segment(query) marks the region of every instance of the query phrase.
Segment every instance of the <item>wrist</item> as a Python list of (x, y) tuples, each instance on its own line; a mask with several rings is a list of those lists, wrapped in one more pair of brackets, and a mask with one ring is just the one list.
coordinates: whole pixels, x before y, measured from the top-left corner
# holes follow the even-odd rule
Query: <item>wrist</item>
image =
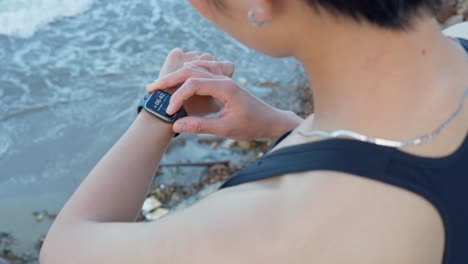
[(268, 131), (267, 138), (276, 139), (285, 133), (289, 131), (294, 129), (300, 125), (303, 119), (296, 115), (294, 112), (273, 108), (271, 119), (269, 123), (270, 130)]
[(166, 122), (159, 118), (146, 111), (147, 110), (143, 109), (142, 110), (137, 117), (136, 121), (135, 122), (137, 126), (148, 131), (153, 134), (153, 133), (157, 133), (160, 135), (167, 135), (169, 139), (170, 138), (174, 137), (175, 133), (173, 131), (173, 124)]

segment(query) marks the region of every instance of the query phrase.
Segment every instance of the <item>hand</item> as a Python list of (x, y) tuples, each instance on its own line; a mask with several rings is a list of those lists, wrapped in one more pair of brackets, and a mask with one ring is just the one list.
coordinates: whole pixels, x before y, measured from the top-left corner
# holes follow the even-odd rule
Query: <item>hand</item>
[(211, 54), (203, 53), (199, 51), (184, 52), (181, 48), (175, 48), (168, 54), (166, 59), (161, 70), (160, 70), (158, 79), (166, 76), (184, 67), (184, 64), (195, 61), (215, 61), (215, 58)]
[[(179, 70), (184, 67), (195, 66), (202, 68), (216, 75), (231, 77), (235, 70), (235, 65), (230, 62), (216, 61), (215, 57), (209, 54), (196, 51), (184, 53), (182, 49), (178, 48), (173, 50), (169, 53), (161, 70), (158, 79), (163, 78), (170, 74)], [(207, 114), (219, 112), (222, 106), (219, 101), (212, 97), (195, 95), (185, 102), (184, 107), (190, 115), (207, 115)], [(173, 87), (169, 87), (166, 91), (172, 94), (181, 86), (175, 83)], [(148, 93), (149, 92), (155, 91), (150, 88), (152, 85), (147, 86)]]
[(229, 77), (211, 73), (214, 69), (207, 70), (203, 66), (211, 63), (209, 62), (196, 62), (188, 64), (181, 69), (164, 77), (147, 87), (150, 92), (157, 90), (164, 90), (182, 83), (184, 84), (173, 94), (167, 110), (167, 114), (173, 114), (179, 110), (185, 102), (190, 100), (195, 96), (201, 96), (213, 98), (220, 103), (222, 107), (218, 118), (205, 118), (197, 116), (189, 116), (178, 120), (174, 125), (174, 132), (181, 133), (197, 133), (211, 134), (228, 137), (241, 140), (248, 140), (262, 138), (276, 138), (285, 132), (298, 126), (302, 120), (293, 113), (280, 110), (270, 106), (240, 87)]

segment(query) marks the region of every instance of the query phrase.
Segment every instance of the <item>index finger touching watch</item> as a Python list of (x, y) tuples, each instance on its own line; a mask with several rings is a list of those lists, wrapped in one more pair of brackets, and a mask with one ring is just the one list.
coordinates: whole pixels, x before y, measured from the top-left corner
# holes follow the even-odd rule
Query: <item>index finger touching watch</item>
[[(157, 90), (150, 94), (146, 94), (142, 101), (139, 103), (137, 111), (140, 113), (142, 109), (143, 109), (157, 118), (161, 119), (165, 122), (173, 124), (178, 120), (188, 115), (184, 108), (179, 109), (175, 114), (171, 115), (167, 114), (167, 108), (169, 104), (171, 97), (169, 93), (159, 90)], [(180, 134), (176, 134), (175, 137), (176, 137)]]

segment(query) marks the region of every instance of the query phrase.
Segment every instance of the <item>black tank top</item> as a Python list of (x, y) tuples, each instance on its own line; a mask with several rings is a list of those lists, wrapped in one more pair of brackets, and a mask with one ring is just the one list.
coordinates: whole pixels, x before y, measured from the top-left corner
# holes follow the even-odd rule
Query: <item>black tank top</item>
[[(396, 149), (348, 139), (333, 139), (286, 147), (265, 155), (260, 159), (246, 168), (234, 175), (220, 187), (226, 188), (250, 182), (287, 174), (318, 170), (323, 170), (343, 172), (379, 181), (414, 192), (427, 200), (435, 206), (443, 220), (446, 239), (443, 264), (451, 264), (468, 263), (468, 135), (457, 151), (448, 156), (440, 158), (427, 158), (415, 156)], [(288, 132), (277, 140), (273, 145), (274, 147), (292, 132)], [(460, 39), (460, 42), (468, 52), (468, 41)]]

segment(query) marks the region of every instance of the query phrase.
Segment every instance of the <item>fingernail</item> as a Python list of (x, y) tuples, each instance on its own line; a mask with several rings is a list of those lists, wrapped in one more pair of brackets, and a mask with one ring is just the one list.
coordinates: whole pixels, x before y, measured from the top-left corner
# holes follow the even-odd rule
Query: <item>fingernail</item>
[(174, 132), (179, 133), (185, 132), (186, 131), (188, 127), (186, 123), (176, 123), (174, 126)]
[(146, 88), (148, 91), (153, 90), (154, 90), (155, 86), (155, 82), (152, 83), (147, 85)]
[(172, 107), (173, 109), (172, 105), (169, 105), (166, 110), (166, 113), (170, 115), (174, 114), (173, 111)]

